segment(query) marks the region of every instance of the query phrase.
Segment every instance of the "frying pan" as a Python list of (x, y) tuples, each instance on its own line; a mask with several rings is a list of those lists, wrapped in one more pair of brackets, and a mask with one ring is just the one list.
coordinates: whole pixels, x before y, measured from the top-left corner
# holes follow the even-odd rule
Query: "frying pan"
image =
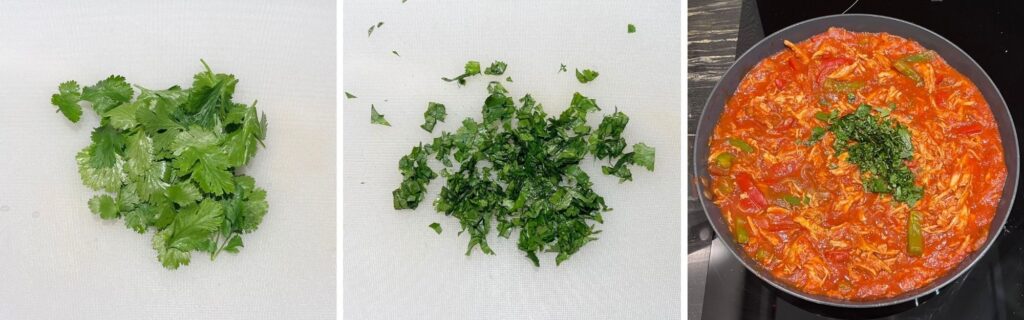
[[(971, 268), (989, 249), (1005, 224), (1014, 200), (1018, 181), (1019, 163), (1019, 154), (1016, 131), (1006, 104), (998, 89), (980, 66), (960, 48), (938, 34), (910, 22), (884, 16), (863, 14), (845, 14), (820, 17), (794, 24), (766, 37), (740, 56), (715, 86), (705, 106), (697, 127), (693, 159), (697, 187), (701, 202), (710, 224), (732, 254), (749, 270), (763, 280), (780, 290), (797, 297), (816, 303), (838, 307), (859, 308), (881, 307), (913, 300), (944, 287)], [(797, 43), (825, 31), (830, 27), (838, 27), (857, 32), (885, 32), (916, 41), (926, 48), (934, 50), (951, 66), (971, 80), (978, 88), (988, 103), (998, 125), (1007, 169), (1007, 176), (1002, 195), (983, 247), (969, 255), (956, 267), (923, 287), (889, 298), (861, 301), (843, 300), (822, 295), (806, 293), (778, 279), (745, 254), (740, 245), (734, 239), (720, 210), (707, 196), (705, 182), (711, 180), (708, 171), (709, 140), (726, 104), (727, 99), (732, 96), (741, 80), (759, 61), (784, 49), (783, 39)]]

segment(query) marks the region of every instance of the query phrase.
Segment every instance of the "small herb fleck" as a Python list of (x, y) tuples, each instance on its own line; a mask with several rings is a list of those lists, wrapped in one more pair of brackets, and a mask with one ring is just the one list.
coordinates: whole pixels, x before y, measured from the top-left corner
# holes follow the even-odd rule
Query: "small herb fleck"
[(813, 128), (812, 129), (812, 133), (810, 138), (808, 142), (808, 144), (812, 144), (821, 140), (827, 132), (828, 131), (821, 127), (815, 127)]
[(466, 82), (465, 78), (467, 77), (476, 75), (481, 73), (480, 67), (480, 63), (477, 61), (473, 61), (471, 60), (466, 63), (464, 67), (464, 73), (454, 78), (449, 78), (443, 77), (442, 80), (447, 82), (451, 82), (456, 81), (459, 85), (464, 85)]
[(348, 92), (345, 92), (346, 98), (349, 99), (357, 98), (358, 97)]
[(504, 62), (500, 61), (494, 61), (490, 66), (483, 71), (484, 74), (491, 75), (502, 75), (505, 71), (507, 67), (507, 66)]
[(437, 222), (430, 224), (429, 227), (433, 229), (437, 234), (441, 234), (442, 232), (442, 228), (439, 223), (435, 223)]
[(634, 25), (632, 24), (628, 24), (627, 28), (627, 32), (630, 33), (635, 33), (636, 31), (636, 29)]
[(585, 69), (581, 72), (580, 70), (576, 69), (576, 77), (580, 83), (587, 83), (592, 81), (598, 77), (599, 73), (595, 71), (589, 69)]
[(375, 106), (371, 104), (371, 123), (380, 125), (391, 126), (389, 122), (385, 119), (383, 114), (378, 113), (378, 112), (375, 108)]
[(424, 112), (425, 123), (420, 126), (428, 132), (432, 132), (435, 126), (438, 121), (444, 122), (446, 115), (446, 110), (443, 104), (433, 102), (429, 102), (428, 107), (425, 113)]

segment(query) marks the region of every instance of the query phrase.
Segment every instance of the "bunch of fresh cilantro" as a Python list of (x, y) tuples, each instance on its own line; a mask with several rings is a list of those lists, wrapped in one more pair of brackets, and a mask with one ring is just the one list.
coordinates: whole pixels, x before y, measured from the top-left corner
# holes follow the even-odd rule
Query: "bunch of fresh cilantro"
[[(484, 101), (481, 120), (466, 118), (455, 132), (443, 132), (430, 144), (415, 146), (410, 153), (399, 160), (399, 168), (404, 180), (393, 193), (394, 209), (415, 209), (423, 199), (429, 182), (439, 176), (447, 180), (434, 204), (436, 210), (459, 220), (462, 231), (469, 234), (468, 255), (477, 245), (485, 254), (494, 254), (486, 240), (492, 229), (496, 229), (500, 237), (508, 238), (518, 229), (518, 246), (535, 265), (539, 266), (538, 252), (554, 252), (556, 265), (562, 263), (587, 243), (594, 240), (599, 232), (591, 222), (603, 223), (602, 212), (610, 210), (603, 198), (594, 191), (589, 175), (578, 166), (589, 155), (609, 163), (601, 168), (604, 174), (618, 177), (621, 181), (632, 180), (631, 164), (654, 170), (655, 149), (641, 143), (634, 144), (630, 152), (626, 152), (627, 144), (622, 134), (629, 120), (627, 115), (618, 111), (604, 117), (596, 129), (587, 123), (587, 115), (600, 110), (595, 100), (575, 92), (568, 109), (556, 117), (550, 117), (528, 93), (516, 101), (500, 82), (492, 81), (488, 87), (489, 96)], [(445, 121), (445, 106), (431, 101), (428, 105), (422, 129), (431, 132), (438, 121)], [(464, 83), (466, 78), (480, 73), (479, 62), (469, 61), (464, 74), (449, 80)], [(506, 67), (504, 63), (495, 62), (485, 74), (501, 75)], [(444, 165), (439, 173), (430, 167), (430, 156)], [(384, 122), (383, 116), (375, 113), (374, 123)], [(440, 234), (441, 225), (434, 223), (429, 226)]]
[(82, 112), (80, 101), (88, 101), (101, 120), (91, 135), (92, 143), (77, 154), (76, 159), (83, 184), (100, 192), (87, 203), (91, 211), (106, 220), (122, 218), (127, 227), (140, 233), (154, 229), (153, 246), (162, 265), (171, 270), (190, 263), (192, 251), (209, 253), (212, 261), (222, 251), (236, 253), (243, 245), (240, 235), (256, 230), (267, 211), (266, 192), (256, 186), (253, 177), (235, 174), (235, 170), (244, 166), (250, 161), (265, 138), (267, 123), (265, 115), (259, 116), (255, 105), (233, 103), (232, 98), (237, 81), (233, 75), (215, 73), (203, 62), (205, 70), (195, 75), (191, 88), (171, 87), (165, 90), (153, 90), (131, 85), (121, 76), (113, 76), (81, 89), (75, 81), (62, 82), (50, 101), (72, 122), (79, 122)]

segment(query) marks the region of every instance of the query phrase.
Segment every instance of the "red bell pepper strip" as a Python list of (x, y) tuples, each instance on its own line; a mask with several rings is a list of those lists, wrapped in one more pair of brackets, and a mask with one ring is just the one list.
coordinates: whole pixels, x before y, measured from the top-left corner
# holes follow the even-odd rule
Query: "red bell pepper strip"
[(755, 209), (759, 212), (764, 210), (768, 207), (768, 203), (762, 192), (757, 188), (751, 175), (745, 172), (740, 172), (736, 174), (736, 182), (739, 189), (741, 191), (747, 196), (747, 201), (753, 209)]
[(952, 132), (956, 134), (965, 134), (967, 135), (980, 133), (983, 129), (982, 125), (975, 123), (966, 125), (960, 126), (953, 129), (952, 128)]

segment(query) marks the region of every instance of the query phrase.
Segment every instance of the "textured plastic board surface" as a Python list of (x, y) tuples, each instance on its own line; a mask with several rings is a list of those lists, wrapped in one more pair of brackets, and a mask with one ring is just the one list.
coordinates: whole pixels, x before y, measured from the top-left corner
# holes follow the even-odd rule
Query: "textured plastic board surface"
[[(258, 1), (112, 1), (101, 4), (72, 1), (4, 1), (0, 3), (0, 152), (0, 299), (0, 319), (333, 319), (336, 314), (335, 70), (336, 62), (335, 3), (328, 1), (294, 3)], [(240, 79), (234, 99), (248, 104), (257, 98), (270, 123), (265, 149), (261, 149), (245, 171), (267, 190), (270, 210), (258, 231), (244, 236), (245, 246), (238, 255), (227, 254), (210, 263), (208, 255), (194, 254), (192, 264), (171, 272), (161, 266), (151, 245), (152, 231), (142, 236), (124, 227), (122, 222), (105, 222), (90, 213), (86, 201), (95, 193), (81, 184), (73, 155), (89, 143), (89, 133), (99, 120), (88, 106), (82, 121), (74, 125), (62, 117), (48, 101), (60, 82), (73, 79), (86, 86), (111, 74), (121, 74), (134, 84), (159, 89), (175, 84), (190, 86), (193, 75), (202, 69), (199, 59), (204, 58), (215, 71), (233, 73)]]
[[(674, 1), (635, 2), (625, 1), (400, 1), (345, 1), (343, 20), (344, 89), (359, 98), (343, 99), (344, 133), (344, 254), (345, 316), (357, 319), (668, 319), (680, 318), (680, 71), (680, 6)], [(528, 92), (552, 115), (563, 111), (576, 91), (595, 99), (607, 114), (617, 107), (631, 117), (624, 135), (631, 144), (642, 141), (657, 149), (656, 172), (634, 169), (634, 181), (620, 184), (617, 179), (599, 174), (600, 162), (585, 160), (582, 167), (592, 175), (596, 189), (614, 210), (606, 214), (599, 240), (589, 244), (557, 268), (552, 254), (540, 255), (542, 267), (536, 269), (511, 240), (493, 238), (489, 242), (497, 255), (465, 254), (468, 236), (458, 236), (458, 220), (436, 213), (431, 205), (444, 180), (432, 181), (426, 198), (417, 211), (394, 211), (391, 192), (401, 183), (397, 161), (419, 142), (427, 142), (442, 130), (455, 131), (466, 116), (479, 119), (488, 81), (499, 80), (517, 98)], [(439, 79), (459, 75), (466, 60), (479, 60), (485, 69), (494, 59), (509, 63), (505, 76), (476, 76), (463, 87)], [(448, 122), (439, 123), (432, 136), (421, 129), (423, 114), (430, 100), (447, 105)], [(572, 73), (575, 68), (599, 70), (600, 76), (592, 83), (580, 84)], [(371, 103), (392, 123), (390, 127), (369, 124)], [(438, 221), (445, 231), (439, 236), (427, 225)], [(368, 27), (385, 22), (368, 37)], [(637, 33), (626, 33), (629, 23), (636, 25)], [(563, 62), (570, 73), (557, 73)], [(591, 115), (592, 125), (600, 121), (600, 115)]]

